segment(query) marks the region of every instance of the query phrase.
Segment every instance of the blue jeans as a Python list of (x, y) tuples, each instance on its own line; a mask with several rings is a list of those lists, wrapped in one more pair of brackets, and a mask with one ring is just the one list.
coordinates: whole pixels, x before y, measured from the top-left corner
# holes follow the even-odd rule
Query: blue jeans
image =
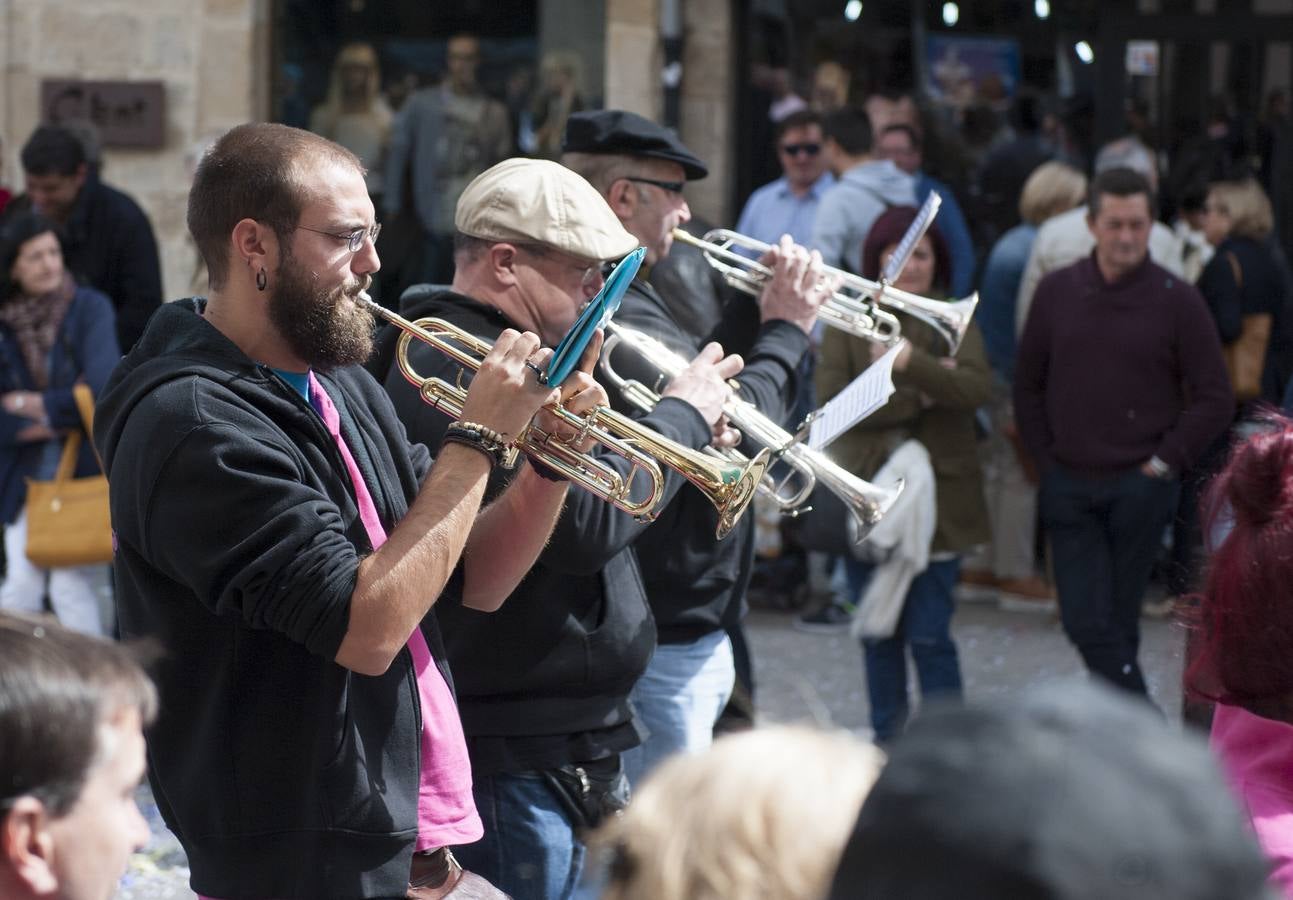
[(1039, 493), (1040, 517), (1050, 537), (1057, 591), (1064, 630), (1081, 655), (1089, 671), (1130, 692), (1144, 695), (1148, 692), (1138, 661), (1140, 607), (1165, 530), (1175, 511), (1180, 486), (1176, 479), (1151, 478), (1134, 468), (1115, 476), (1094, 479), (1055, 465), (1043, 475)]
[(636, 788), (655, 765), (674, 753), (704, 750), (712, 743), (713, 726), (731, 696), (735, 676), (731, 643), (725, 632), (717, 631), (690, 643), (658, 645), (647, 668), (633, 689), (631, 696), (639, 721), (649, 732), (645, 743), (622, 754), (631, 786)]
[(474, 798), (484, 826), (484, 838), (473, 844), (454, 848), (454, 853), (462, 866), (483, 877), (516, 900), (565, 900), (574, 896), (583, 870), (585, 847), (577, 838), (559, 802), (540, 775), (527, 773), (519, 775), (503, 774), (476, 778), (473, 787)]
[[(887, 742), (898, 736), (905, 726), (909, 714), (906, 651), (909, 647), (923, 698), (961, 696), (962, 688), (957, 649), (949, 630), (954, 607), (953, 589), (958, 579), (961, 561), (956, 559), (933, 562), (911, 582), (893, 637), (863, 641), (872, 726), (877, 742)], [(845, 564), (850, 594), (855, 600), (860, 597), (870, 575), (871, 566), (847, 557)]]

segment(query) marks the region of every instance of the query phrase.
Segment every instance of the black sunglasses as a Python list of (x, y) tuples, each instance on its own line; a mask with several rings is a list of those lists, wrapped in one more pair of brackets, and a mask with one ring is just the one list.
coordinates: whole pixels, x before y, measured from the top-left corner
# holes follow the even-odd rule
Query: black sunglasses
[(640, 177), (628, 176), (624, 176), (625, 180), (652, 185), (674, 194), (682, 194), (685, 186), (685, 181), (663, 181)]
[(802, 153), (811, 156), (815, 156), (821, 151), (821, 144), (809, 142), (807, 143), (793, 143), (780, 146), (781, 151), (790, 156), (796, 156)]

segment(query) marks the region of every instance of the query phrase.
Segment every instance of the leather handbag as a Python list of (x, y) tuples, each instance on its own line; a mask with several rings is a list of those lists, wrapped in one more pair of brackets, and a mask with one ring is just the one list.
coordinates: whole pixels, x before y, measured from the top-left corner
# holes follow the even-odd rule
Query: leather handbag
[[(73, 477), (83, 435), (79, 430), (67, 436), (54, 480), (50, 481), (27, 479), (27, 537), (26, 554), (33, 564), (46, 568), (52, 568), (110, 562), (113, 554), (108, 482), (103, 474), (79, 478)], [(92, 434), (93, 412), (93, 396), (88, 386), (79, 383), (73, 390), (86, 434)]]
[[(1241, 332), (1238, 338), (1223, 348), (1223, 352), (1236, 402), (1243, 403), (1260, 397), (1267, 352), (1271, 334), (1273, 317), (1271, 313), (1243, 314), (1241, 321)], [(1227, 256), (1237, 286), (1242, 292), (1243, 284), (1242, 269), (1236, 256), (1228, 251)]]

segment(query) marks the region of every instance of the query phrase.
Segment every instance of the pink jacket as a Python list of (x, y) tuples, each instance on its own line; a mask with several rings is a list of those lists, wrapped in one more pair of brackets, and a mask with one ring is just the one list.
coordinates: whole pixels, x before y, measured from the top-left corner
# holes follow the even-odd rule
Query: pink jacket
[(1211, 745), (1254, 828), (1261, 847), (1273, 864), (1272, 880), (1287, 898), (1293, 898), (1293, 725), (1260, 717), (1238, 707), (1217, 704), (1211, 734)]

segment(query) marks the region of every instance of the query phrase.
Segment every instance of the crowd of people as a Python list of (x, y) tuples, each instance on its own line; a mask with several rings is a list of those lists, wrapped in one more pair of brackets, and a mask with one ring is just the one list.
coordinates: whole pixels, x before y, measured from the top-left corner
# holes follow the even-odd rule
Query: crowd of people
[[(673, 131), (629, 110), (580, 110), (568, 65), (553, 65), (552, 128), (533, 157), (514, 156), (506, 107), (475, 89), (480, 42), (464, 34), (448, 41), (448, 78), (390, 110), (376, 93), (372, 48), (343, 47), (327, 101), (304, 128), (253, 122), (222, 134), (196, 164), (186, 222), (208, 277), (205, 294), (162, 304), (156, 242), (138, 205), (100, 180), (98, 153), (73, 128), (41, 126), (22, 148), (25, 189), (0, 215), (0, 496), (6, 564), (0, 604), (0, 895), (19, 897), (109, 897), (127, 856), (146, 838), (132, 795), (145, 770), (164, 819), (184, 847), (199, 898), (438, 897), (1259, 897), (1293, 888), (1287, 839), (1289, 692), (1284, 604), (1293, 426), (1271, 411), (1293, 393), (1293, 295), (1258, 172), (1212, 171), (1171, 227), (1161, 221), (1158, 158), (1134, 135), (1106, 144), (1086, 167), (1044, 138), (1022, 97), (1015, 136), (984, 152), (973, 193), (926, 163), (934, 129), (913, 96), (776, 104), (774, 153), (783, 176), (752, 193), (735, 227), (768, 246), (755, 299), (686, 273), (687, 186), (710, 169)], [(828, 455), (858, 480), (906, 486), (870, 538), (830, 553), (791, 527), (832, 596), (798, 620), (807, 629), (849, 629), (861, 642), (871, 723), (869, 739), (793, 727), (714, 737), (752, 721), (753, 666), (742, 626), (757, 565), (755, 515), (718, 528), (729, 492), (698, 490), (684, 460), (707, 448), (756, 455), (738, 412), (747, 403), (789, 431), (880, 360), (892, 366), (893, 397), (833, 443)], [(967, 587), (1022, 606), (1053, 607), (1094, 682), (965, 703), (952, 618)], [(108, 563), (43, 568), (28, 560), (27, 484), (53, 477), (77, 437), (76, 476), (107, 475), (114, 555)], [(1143, 597), (1157, 564), (1167, 567), (1194, 637), (1187, 689), (1217, 706), (1211, 745), (1167, 728), (1151, 704), (1138, 656)], [(549, 386), (542, 370), (615, 264), (641, 246), (645, 257), (613, 320), (681, 360), (667, 381), (652, 360), (593, 338), (566, 380)], [(635, 517), (574, 477), (595, 467), (627, 482), (636, 464), (576, 419), (608, 407), (634, 420), (664, 452), (654, 514)], [(852, 275), (876, 284), (931, 193), (943, 203), (891, 286), (923, 299), (919, 307), (873, 309), (901, 332), (845, 333), (820, 317)], [(421, 222), (400, 266), (418, 282), (385, 306), (482, 351), (469, 365), (392, 323), (376, 331), (370, 306), (382, 272), (380, 214)], [(604, 354), (633, 383), (659, 390), (651, 410), (597, 370)], [(981, 301), (965, 327), (940, 320), (937, 309), (978, 289)], [(430, 379), (457, 390), (455, 416), (431, 401)], [(916, 671), (923, 714), (912, 718), (907, 657)], [(92, 423), (74, 396), (84, 385), (97, 401)]]

